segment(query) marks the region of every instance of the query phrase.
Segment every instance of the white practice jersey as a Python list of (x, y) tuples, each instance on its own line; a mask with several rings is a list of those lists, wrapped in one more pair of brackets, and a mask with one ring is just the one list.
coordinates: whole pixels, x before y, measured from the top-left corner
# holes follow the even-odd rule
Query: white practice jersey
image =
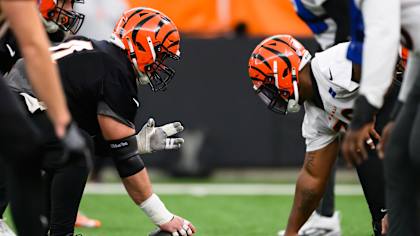
[[(327, 14), (325, 10), (322, 5), (327, 0), (292, 0), (295, 10), (298, 14), (308, 25), (311, 29), (314, 34), (315, 38), (320, 45), (323, 51), (324, 50), (334, 45), (336, 33), (337, 25), (333, 19), (326, 16)], [(313, 18), (310, 20), (304, 19), (305, 15), (308, 18)], [(312, 24), (317, 24), (318, 22), (318, 26), (311, 27)], [(303, 7), (304, 9), (300, 8)]]
[(345, 129), (350, 122), (351, 115), (354, 102), (358, 95), (359, 84), (351, 80), (352, 76), (352, 62), (346, 58), (347, 49), (349, 43), (341, 43), (322, 52), (316, 53), (314, 58), (311, 62), (312, 73), (316, 82), (322, 103), (323, 109), (316, 105), (311, 101), (304, 101), (305, 115), (302, 127), (302, 134), (306, 141), (306, 152), (318, 150), (326, 146), (335, 140), (340, 130)]
[[(415, 76), (409, 76), (412, 72), (410, 67), (410, 58), (415, 57), (420, 58), (420, 0), (395, 0), (391, 1), (375, 0), (356, 0), (357, 5), (361, 8), (365, 29), (365, 36), (363, 48), (363, 54), (362, 77), (360, 90), (360, 94), (364, 95), (372, 106), (379, 108), (383, 105), (383, 98), (388, 88), (392, 81), (395, 62), (396, 62), (398, 48), (401, 39), (411, 46), (411, 53), (408, 60), (409, 62), (401, 90), (399, 99), (404, 101), (408, 93)], [(400, 32), (403, 32), (402, 38)]]

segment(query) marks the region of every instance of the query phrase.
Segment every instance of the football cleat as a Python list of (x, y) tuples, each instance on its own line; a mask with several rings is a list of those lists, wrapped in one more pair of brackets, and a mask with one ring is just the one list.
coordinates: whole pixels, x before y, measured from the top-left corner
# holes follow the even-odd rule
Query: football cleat
[[(298, 233), (299, 236), (341, 236), (340, 215), (337, 210), (332, 217), (328, 217), (322, 216), (315, 212), (313, 213), (307, 221), (301, 228)], [(283, 230), (278, 232), (278, 236), (285, 236), (285, 231)]]
[(75, 227), (84, 228), (97, 228), (101, 227), (101, 221), (95, 219), (91, 219), (89, 218), (85, 215), (79, 212), (77, 216), (76, 222), (75, 223)]
[(3, 236), (16, 236), (16, 235), (9, 227), (4, 220), (0, 219), (0, 235)]

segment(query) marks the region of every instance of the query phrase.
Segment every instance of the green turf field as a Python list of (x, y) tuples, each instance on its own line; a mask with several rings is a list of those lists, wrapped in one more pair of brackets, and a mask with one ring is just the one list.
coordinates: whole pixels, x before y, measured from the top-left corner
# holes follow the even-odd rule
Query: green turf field
[[(198, 229), (197, 236), (276, 236), (276, 231), (285, 226), (292, 201), (292, 196), (181, 196), (161, 195), (162, 200), (166, 203), (167, 207), (178, 214), (184, 216), (192, 221)], [(147, 235), (154, 227), (144, 215), (139, 208), (133, 205), (129, 198), (123, 195), (85, 195), (81, 207), (82, 211), (89, 216), (102, 220), (103, 226), (99, 229), (89, 229), (77, 230), (78, 233), (84, 236), (140, 236)], [(342, 214), (343, 236), (360, 236), (371, 235), (369, 214), (363, 196), (337, 196), (337, 208)]]

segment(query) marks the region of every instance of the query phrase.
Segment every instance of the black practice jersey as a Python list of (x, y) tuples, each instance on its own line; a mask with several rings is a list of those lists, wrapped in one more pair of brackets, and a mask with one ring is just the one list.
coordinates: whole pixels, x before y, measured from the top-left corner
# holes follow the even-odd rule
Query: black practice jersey
[[(81, 128), (85, 130), (91, 135), (96, 135), (100, 134), (99, 125), (97, 119), (97, 114), (111, 115), (126, 124), (134, 124), (135, 115), (139, 105), (137, 97), (136, 75), (130, 62), (125, 52), (110, 42), (93, 40), (82, 37), (75, 37), (66, 41), (51, 48), (53, 58), (57, 63), (59, 68), (63, 86), (66, 96), (68, 105), (73, 118)], [(24, 71), (23, 60), (19, 60), (10, 72), (6, 79), (10, 87), (19, 93), (25, 93), (35, 97), (27, 81)]]
[(17, 42), (11, 30), (9, 29), (5, 34), (4, 36), (0, 38), (0, 73), (3, 75), (10, 71), (12, 67), (21, 56), (19, 48), (17, 44)]

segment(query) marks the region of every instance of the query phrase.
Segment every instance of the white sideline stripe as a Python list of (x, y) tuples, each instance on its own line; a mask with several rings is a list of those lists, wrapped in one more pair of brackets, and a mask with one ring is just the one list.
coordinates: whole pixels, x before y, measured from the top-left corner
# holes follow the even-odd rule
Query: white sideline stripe
[[(294, 195), (295, 185), (293, 184), (211, 184), (184, 183), (180, 184), (153, 184), (154, 193), (160, 194), (181, 195), (207, 196), (205, 195)], [(86, 185), (85, 194), (102, 194), (106, 195), (115, 194), (126, 194), (126, 192), (123, 185), (118, 183), (110, 184), (100, 184), (90, 183)], [(352, 184), (340, 184), (335, 186), (335, 195), (361, 195), (364, 194), (360, 185)]]

